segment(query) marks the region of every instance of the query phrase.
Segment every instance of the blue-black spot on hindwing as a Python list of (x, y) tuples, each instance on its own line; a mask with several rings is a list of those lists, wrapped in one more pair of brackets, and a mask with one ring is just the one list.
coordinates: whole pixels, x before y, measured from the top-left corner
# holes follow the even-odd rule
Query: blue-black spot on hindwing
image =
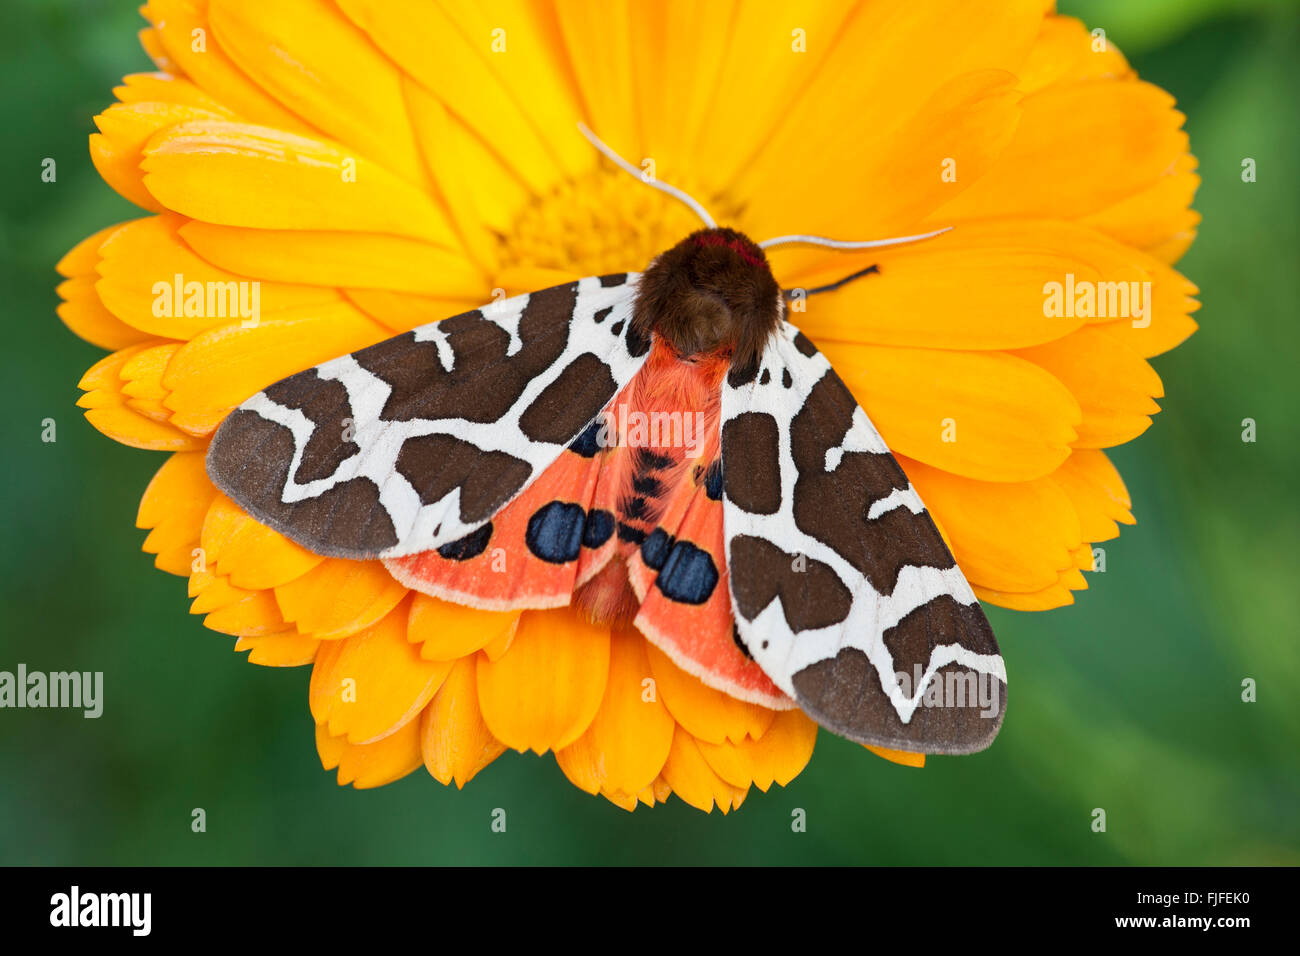
[(591, 549), (599, 548), (613, 535), (615, 527), (615, 520), (613, 515), (610, 511), (602, 509), (593, 509), (587, 513), (583, 531), (582, 544)]
[(579, 555), (584, 532), (586, 513), (580, 505), (568, 502), (552, 501), (537, 510), (529, 519), (525, 536), (525, 542), (530, 552), (540, 559), (550, 563), (561, 564), (575, 560)]
[(715, 563), (711, 555), (688, 541), (678, 541), (673, 546), (656, 579), (656, 585), (665, 596), (680, 603), (697, 605), (706, 603), (717, 585), (720, 577)]
[(594, 457), (602, 448), (599, 437), (603, 421), (598, 417), (568, 446), (570, 450), (585, 458)]
[(437, 548), (437, 554), (446, 559), (460, 561), (468, 560), (482, 554), (486, 549), (493, 532), (493, 526), (490, 521), (464, 537), (447, 543)]
[(707, 496), (713, 500), (721, 500), (723, 492), (723, 475), (721, 459), (716, 459), (709, 466), (704, 476), (704, 484)]
[(642, 559), (647, 566), (657, 571), (661, 570), (667, 560), (675, 539), (660, 528), (656, 528), (641, 544), (641, 553)]

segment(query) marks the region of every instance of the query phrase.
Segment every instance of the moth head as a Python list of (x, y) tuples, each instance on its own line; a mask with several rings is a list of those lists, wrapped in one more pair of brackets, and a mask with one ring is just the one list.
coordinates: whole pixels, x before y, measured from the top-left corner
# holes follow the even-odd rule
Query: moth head
[(761, 247), (740, 232), (727, 228), (709, 228), (693, 233), (652, 261), (640, 280), (633, 321), (643, 333), (654, 332), (685, 358), (716, 352), (730, 352), (732, 363), (748, 365), (758, 360), (767, 341), (780, 323), (783, 309), (779, 287)]

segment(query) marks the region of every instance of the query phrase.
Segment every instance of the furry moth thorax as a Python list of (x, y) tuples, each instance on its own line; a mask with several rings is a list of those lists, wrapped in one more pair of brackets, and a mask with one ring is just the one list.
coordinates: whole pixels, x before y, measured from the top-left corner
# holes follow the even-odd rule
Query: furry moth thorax
[(648, 338), (653, 332), (685, 358), (718, 352), (730, 353), (732, 366), (754, 367), (779, 326), (783, 310), (780, 289), (761, 247), (743, 234), (730, 228), (708, 228), (693, 233), (654, 259), (642, 276), (634, 308), (633, 325)]

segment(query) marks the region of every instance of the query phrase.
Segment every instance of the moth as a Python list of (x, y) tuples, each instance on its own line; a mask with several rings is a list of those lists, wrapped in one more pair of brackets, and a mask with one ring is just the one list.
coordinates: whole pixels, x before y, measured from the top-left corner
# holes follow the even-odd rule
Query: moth
[[(490, 610), (574, 606), (594, 621), (631, 626), (702, 682), (735, 697), (776, 709), (800, 708), (824, 728), (863, 744), (926, 753), (970, 753), (990, 745), (1006, 712), (1006, 670), (990, 625), (925, 506), (863, 409), (814, 344), (793, 325), (764, 249), (794, 240), (854, 249), (924, 239), (929, 235), (851, 244), (796, 235), (759, 243), (714, 222), (697, 202), (666, 184), (650, 183), (692, 205), (706, 225), (651, 261), (643, 272), (587, 277), (437, 321), (286, 378), (251, 397), (226, 418), (211, 442), (206, 467), (216, 486), (259, 520), (318, 555), (380, 560), (404, 586), (442, 599)], [(630, 172), (640, 173), (584, 129), (599, 149)]]

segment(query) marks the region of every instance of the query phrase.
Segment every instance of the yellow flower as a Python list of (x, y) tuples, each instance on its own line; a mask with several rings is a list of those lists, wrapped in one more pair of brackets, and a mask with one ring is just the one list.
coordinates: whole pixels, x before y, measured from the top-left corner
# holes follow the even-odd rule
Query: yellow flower
[[(60, 316), (77, 335), (113, 351), (81, 379), (88, 421), (123, 444), (171, 452), (144, 494), (137, 520), (160, 569), (188, 577), (193, 610), (261, 665), (313, 665), (309, 698), (322, 762), (355, 787), (381, 786), (424, 764), (436, 779), (462, 785), (506, 749), (551, 751), (572, 783), (629, 809), (676, 795), (700, 809), (737, 807), (751, 788), (789, 782), (810, 759), (817, 727), (798, 711), (771, 712), (704, 687), (632, 631), (592, 626), (566, 610), (499, 614), (462, 608), (404, 589), (379, 564), (315, 556), (253, 520), (209, 484), (202, 461), (210, 435), (234, 405), (284, 376), (490, 299), (591, 274), (638, 269), (697, 225), (683, 207), (610, 168), (574, 130), (580, 118), (618, 150), (701, 199), (721, 222), (758, 238), (794, 232), (868, 239), (955, 227), (930, 242), (853, 255), (809, 248), (772, 254), (782, 286), (813, 288), (875, 263), (880, 273), (810, 301), (796, 321), (836, 365), (922, 495), (979, 597), (1004, 607), (1035, 611), (1070, 603), (1092, 566), (1092, 547), (1134, 520), (1122, 480), (1103, 450), (1144, 432), (1163, 392), (1149, 361), (1192, 333), (1195, 287), (1170, 267), (1191, 242), (1198, 216), (1188, 208), (1199, 178), (1171, 97), (1135, 77), (1119, 52), (1040, 0), (851, 2), (398, 2), (394, 0), (149, 0), (141, 42), (161, 72), (127, 76), (90, 142), (103, 179), (151, 215), (91, 235), (63, 258)], [(261, 321), (154, 308), (175, 277), (206, 283), (258, 281)], [(1049, 314), (1047, 289), (1069, 277), (1071, 288), (1113, 281), (1151, 290), (1145, 316)], [(920, 765), (921, 756), (878, 750), (894, 761)]]

